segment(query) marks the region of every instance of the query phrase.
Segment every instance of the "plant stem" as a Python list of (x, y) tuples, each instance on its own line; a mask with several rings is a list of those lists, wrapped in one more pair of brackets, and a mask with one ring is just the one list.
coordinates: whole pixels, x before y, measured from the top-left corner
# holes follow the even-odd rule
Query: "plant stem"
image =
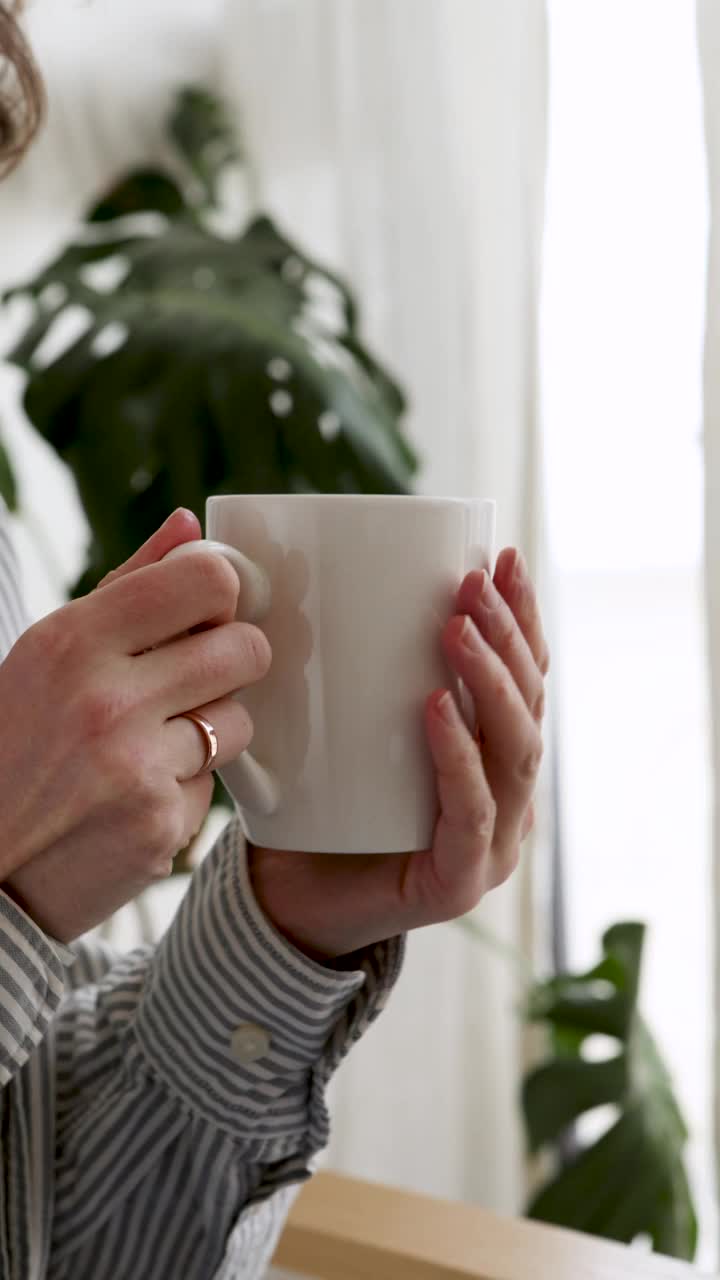
[(468, 915), (457, 918), (454, 923), (472, 937), (504, 960), (514, 971), (516, 979), (525, 989), (529, 988), (533, 984), (534, 978), (530, 964), (522, 953), (515, 947), (499, 937), (483, 923)]

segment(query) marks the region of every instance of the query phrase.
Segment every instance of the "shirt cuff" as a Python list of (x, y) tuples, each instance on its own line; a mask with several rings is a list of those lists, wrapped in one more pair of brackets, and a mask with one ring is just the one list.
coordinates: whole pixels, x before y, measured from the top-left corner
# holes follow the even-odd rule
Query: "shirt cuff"
[(327, 1123), (321, 1095), (327, 1079), (352, 1044), (380, 1011), (398, 974), (402, 955), (402, 940), (395, 939), (368, 950), (357, 969), (346, 971), (323, 966), (304, 955), (276, 931), (255, 900), (249, 878), (245, 843), (238, 823), (232, 821), (196, 873), (176, 918), (157, 949), (134, 1024), (134, 1033), (146, 1064), (182, 1104), (240, 1140), (252, 1143), (252, 1155), (259, 1160), (276, 1160), (322, 1141)]
[(72, 952), (62, 944), (51, 941), (36, 924), (4, 891), (0, 890), (0, 1087), (6, 1085), (26, 1061), (35, 1045), (41, 1041), (64, 993), (65, 985), (63, 965), (73, 960)]

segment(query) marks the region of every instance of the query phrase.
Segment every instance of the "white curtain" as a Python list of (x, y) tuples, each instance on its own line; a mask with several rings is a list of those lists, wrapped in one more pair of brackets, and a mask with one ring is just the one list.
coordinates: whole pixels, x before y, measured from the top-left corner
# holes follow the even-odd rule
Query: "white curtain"
[[(229, 0), (221, 84), (236, 107), (252, 169), (252, 199), (319, 257), (345, 273), (358, 293), (367, 339), (397, 373), (412, 397), (409, 429), (425, 464), (419, 487), (431, 493), (493, 495), (499, 502), (499, 544), (518, 543), (538, 568), (539, 535), (536, 368), (538, 290), (546, 142), (546, 32), (543, 0)], [(506, 965), (450, 925), (423, 931), (411, 940), (407, 969), (391, 1007), (342, 1068), (333, 1091), (334, 1128), (328, 1162), (342, 1170), (443, 1195), (473, 1198), (501, 1209), (517, 1209), (525, 1186), (516, 1089), (524, 1051), (512, 974)], [(482, 905), (481, 916), (503, 940), (531, 951), (532, 885), (520, 876)]]
[[(49, 107), (47, 125), (18, 170), (0, 186), (0, 289), (23, 280), (64, 243), (87, 204), (110, 181), (131, 166), (164, 154), (164, 121), (180, 84), (213, 80), (222, 0), (126, 0), (120, 7), (111, 0), (93, 0), (92, 5), (70, 0), (40, 0), (27, 6), (26, 30), (46, 80)], [(63, 585), (74, 581), (84, 560), (86, 525), (73, 487), (51, 451), (30, 430), (17, 408), (19, 375), (0, 361), (0, 429), (12, 454), (21, 485), (23, 516), (16, 529), (31, 614), (39, 615), (63, 601)], [(11, 341), (16, 318), (12, 306), (0, 310), (0, 355)]]
[[(202, 4), (164, 0), (95, 1), (91, 7), (57, 0), (31, 9), (32, 34), (47, 72), (51, 99), (50, 127), (37, 149), (0, 194), (0, 276), (18, 279), (61, 240), (91, 192), (130, 162), (162, 151), (161, 120), (174, 86), (189, 78), (215, 80), (237, 112), (251, 160), (251, 204), (273, 214), (291, 236), (346, 274), (357, 292), (369, 344), (395, 371), (412, 397), (409, 429), (425, 464), (419, 486), (427, 492), (497, 497), (500, 545), (518, 543), (536, 571), (541, 567), (536, 368), (538, 294), (546, 140), (546, 36), (544, 0), (228, 0)], [(526, 1188), (517, 1093), (525, 1050), (513, 971), (506, 961), (448, 924), (413, 936), (406, 972), (389, 1011), (351, 1055), (333, 1086), (334, 1128), (328, 1163), (347, 1171), (508, 1210), (519, 1208)], [(59, 566), (71, 578), (81, 552), (83, 527), (66, 480), (9, 407), (17, 384), (5, 373), (3, 422), (10, 431), (30, 516), (66, 529), (73, 562)], [(542, 813), (533, 858), (527, 846), (525, 872), (482, 904), (478, 915), (502, 939), (531, 955), (545, 942), (533, 929), (538, 896), (545, 896), (548, 827)], [(35, 611), (52, 603), (41, 556), (25, 540)]]
[(48, 123), (27, 158), (0, 190), (0, 270), (3, 280), (19, 278), (65, 238), (86, 202), (116, 174), (144, 158), (164, 154), (164, 119), (177, 86), (191, 80), (212, 79), (218, 40), (219, 18), (223, 0), (205, 0), (201, 6), (190, 0), (129, 0), (120, 7), (107, 0), (94, 0), (91, 5), (70, 0), (29, 3), (25, 27), (47, 82), (49, 105)]
[(705, 525), (705, 590), (707, 606), (707, 630), (711, 699), (711, 735), (714, 763), (712, 794), (714, 822), (713, 898), (715, 963), (714, 1095), (716, 1172), (720, 1175), (720, 1040), (717, 1018), (717, 1002), (720, 991), (720, 87), (720, 12), (712, 0), (697, 0), (698, 33), (704, 97), (708, 175), (711, 221), (708, 250), (708, 267), (704, 377)]

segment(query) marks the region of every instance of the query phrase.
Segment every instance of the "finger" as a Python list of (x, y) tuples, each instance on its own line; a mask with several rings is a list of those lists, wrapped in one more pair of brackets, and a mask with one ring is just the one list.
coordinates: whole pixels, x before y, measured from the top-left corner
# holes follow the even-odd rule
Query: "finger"
[(515, 548), (505, 548), (498, 557), (494, 577), (495, 586), (507, 603), (516, 618), (541, 673), (544, 677), (549, 670), (550, 654), (544, 634), (534, 586), (523, 557)]
[(261, 679), (268, 671), (271, 660), (270, 646), (263, 632), (251, 624), (232, 622), (175, 641), (171, 644), (142, 655), (136, 660), (136, 672), (146, 693), (168, 718), (222, 698)]
[(433, 848), (433, 864), (436, 898), (435, 907), (447, 918), (462, 914), (474, 906), (482, 894), (494, 881), (489, 865), (495, 829), (496, 804), (484, 771), (481, 755), (457, 708), (453, 697), (445, 690), (431, 695), (426, 707), (426, 721), (429, 745), (436, 771), (440, 812)]
[(501, 659), (484, 639), (471, 619), (467, 615), (452, 618), (443, 632), (442, 642), (446, 657), (473, 697), (478, 724), (484, 733), (483, 756), (497, 765), (491, 780), (496, 801), (503, 811), (504, 825), (518, 826), (531, 798), (542, 755), (543, 744), (540, 732), (510, 672)]
[(470, 615), (483, 636), (509, 670), (535, 720), (539, 722), (543, 717), (545, 696), (543, 680), (530, 647), (512, 611), (493, 583), (488, 573), (484, 571), (470, 573), (463, 582), (457, 597), (457, 612)]
[(207, 817), (211, 805), (214, 788), (213, 774), (203, 774), (180, 784), (183, 799), (184, 819), (184, 834), (182, 838), (182, 844), (174, 852), (174, 856), (183, 849), (198, 835)]
[(533, 828), (535, 823), (535, 807), (532, 801), (524, 816), (520, 831), (520, 840), (524, 840)]
[(106, 575), (98, 585), (99, 589), (135, 570), (160, 561), (171, 549), (184, 543), (201, 538), (201, 525), (194, 513), (185, 508), (177, 508), (160, 527), (129, 559)]
[(239, 585), (236, 573), (222, 556), (210, 551), (183, 558), (173, 558), (143, 567), (119, 578), (71, 607), (82, 608), (84, 626), (89, 627), (92, 635), (104, 639), (125, 654), (135, 655), (164, 643), (202, 623), (215, 624), (233, 619), (236, 613)]
[[(182, 817), (176, 837), (178, 844), (174, 847), (170, 846), (164, 854), (154, 863), (152, 880), (172, 875), (174, 858), (189, 845), (202, 828), (209, 811), (214, 790), (214, 780), (212, 774), (204, 774), (178, 784)], [(138, 889), (146, 887), (147, 880)], [(127, 894), (122, 900), (127, 900)]]
[[(192, 708), (205, 718), (214, 729), (218, 745), (218, 749), (212, 769), (217, 768), (234, 759), (250, 745), (253, 733), (252, 721), (246, 709), (232, 697), (227, 697), (205, 705)], [(173, 771), (178, 781), (185, 781), (198, 775), (206, 760), (207, 745), (204, 734), (200, 727), (182, 714), (167, 721), (162, 738), (164, 760)]]

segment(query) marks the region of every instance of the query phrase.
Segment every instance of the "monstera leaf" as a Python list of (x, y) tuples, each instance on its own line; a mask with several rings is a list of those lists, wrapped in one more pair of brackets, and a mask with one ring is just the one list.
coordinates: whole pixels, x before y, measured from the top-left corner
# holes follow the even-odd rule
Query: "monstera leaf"
[(361, 344), (354, 301), (345, 283), (310, 258), (265, 217), (257, 217), (242, 234), (230, 238), (214, 233), (205, 215), (216, 187), (217, 169), (235, 154), (209, 95), (183, 95), (169, 129), (193, 178), (186, 187), (175, 173), (146, 169), (128, 174), (97, 201), (77, 239), (35, 277), (15, 292), (34, 300), (34, 316), (9, 357), (27, 372), (24, 406), (32, 423), (72, 469), (92, 532), (89, 566), (75, 590), (84, 593), (143, 541), (176, 505), (188, 506), (202, 518), (207, 494), (227, 492), (406, 492), (417, 463), (399, 427), (405, 401), (397, 384)]
[[(636, 1010), (644, 934), (642, 924), (621, 923), (608, 930), (603, 938), (604, 959), (589, 973), (561, 976), (533, 986), (528, 1018), (548, 1024), (554, 1056), (529, 1074), (525, 1081), (522, 1100), (530, 1149), (534, 1152), (558, 1141), (584, 1112), (609, 1103), (616, 1107), (617, 1117), (599, 1140), (578, 1150), (537, 1194), (528, 1210), (529, 1216), (628, 1243), (640, 1235), (650, 1237), (656, 1251), (692, 1260), (698, 1239), (696, 1219), (683, 1161), (687, 1130), (673, 1093), (671, 1081), (650, 1032)], [(582, 1056), (591, 1036), (612, 1037), (615, 1051), (598, 1062)]]

